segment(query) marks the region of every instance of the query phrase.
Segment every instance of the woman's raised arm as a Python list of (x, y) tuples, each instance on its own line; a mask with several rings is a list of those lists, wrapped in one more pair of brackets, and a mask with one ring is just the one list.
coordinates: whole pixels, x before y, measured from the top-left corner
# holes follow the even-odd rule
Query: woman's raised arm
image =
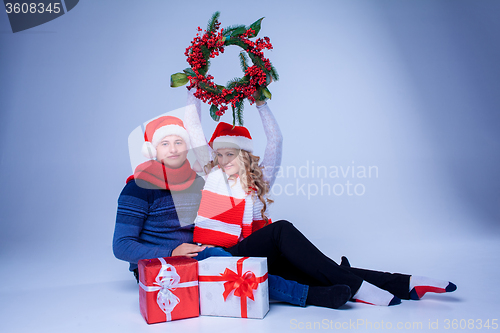
[(261, 165), (264, 169), (264, 180), (268, 182), (271, 188), (276, 178), (276, 175), (281, 165), (282, 155), (283, 137), (277, 122), (266, 102), (257, 106), (262, 122), (267, 141), (265, 152)]
[[(205, 137), (201, 124), (201, 102), (193, 94), (193, 92), (188, 90), (187, 105), (184, 120), (185, 125), (191, 140), (191, 148), (194, 152), (198, 162), (200, 163), (201, 168), (211, 161), (212, 152)], [(197, 170), (195, 167), (195, 171), (205, 171), (203, 170)]]

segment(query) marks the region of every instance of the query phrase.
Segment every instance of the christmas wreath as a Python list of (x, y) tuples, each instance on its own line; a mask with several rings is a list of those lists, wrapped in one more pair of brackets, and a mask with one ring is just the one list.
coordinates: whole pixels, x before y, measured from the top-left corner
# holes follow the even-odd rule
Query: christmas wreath
[[(272, 81), (279, 79), (277, 72), (268, 59), (264, 57), (263, 50), (273, 48), (268, 37), (258, 38), (254, 41), (249, 39), (256, 37), (260, 30), (262, 18), (247, 27), (243, 25), (236, 25), (221, 29), (218, 19), (221, 13), (215, 12), (211, 18), (205, 31), (198, 27), (198, 33), (184, 53), (191, 68), (186, 68), (183, 72), (171, 74), (171, 87), (183, 86), (189, 82), (188, 89), (197, 88), (194, 96), (206, 103), (211, 104), (210, 111), (211, 117), (217, 122), (231, 104), (233, 115), (233, 125), (237, 122), (243, 126), (243, 110), (244, 100), (248, 99), (251, 105), (255, 100), (255, 95), (260, 100), (271, 99), (271, 93), (267, 87)], [(224, 48), (231, 45), (236, 45), (243, 49), (239, 55), (240, 64), (244, 73), (244, 77), (231, 79), (224, 87), (213, 82), (214, 77), (208, 73), (210, 58), (214, 58), (224, 52)], [(248, 57), (253, 62), (250, 67)]]

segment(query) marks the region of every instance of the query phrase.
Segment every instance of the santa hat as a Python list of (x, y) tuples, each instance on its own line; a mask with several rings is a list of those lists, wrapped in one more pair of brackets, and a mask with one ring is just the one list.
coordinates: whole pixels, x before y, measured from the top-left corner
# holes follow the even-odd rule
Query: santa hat
[(253, 152), (253, 144), (252, 139), (249, 132), (245, 127), (241, 126), (234, 126), (228, 123), (220, 122), (217, 126), (208, 144), (215, 150), (222, 148), (233, 148), (242, 149), (249, 152)]
[(142, 152), (144, 156), (151, 159), (155, 159), (157, 154), (156, 148), (163, 138), (170, 135), (176, 135), (180, 137), (185, 141), (188, 148), (190, 147), (190, 142), (188, 132), (187, 132), (181, 119), (171, 116), (163, 116), (150, 121), (146, 126), (144, 137), (145, 141), (142, 147)]

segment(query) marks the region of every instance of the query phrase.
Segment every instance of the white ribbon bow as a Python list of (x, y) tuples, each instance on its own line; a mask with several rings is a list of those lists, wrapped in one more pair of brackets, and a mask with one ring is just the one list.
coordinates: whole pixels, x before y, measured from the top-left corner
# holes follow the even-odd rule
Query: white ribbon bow
[(157, 303), (159, 307), (167, 316), (167, 321), (171, 321), (171, 313), (180, 301), (180, 299), (172, 292), (177, 288), (189, 287), (198, 285), (198, 281), (193, 281), (180, 283), (180, 277), (177, 273), (175, 267), (169, 264), (162, 258), (157, 258), (161, 261), (162, 266), (153, 284), (155, 286), (146, 286), (141, 282), (139, 282), (140, 287), (144, 289), (147, 292), (159, 291), (157, 297)]

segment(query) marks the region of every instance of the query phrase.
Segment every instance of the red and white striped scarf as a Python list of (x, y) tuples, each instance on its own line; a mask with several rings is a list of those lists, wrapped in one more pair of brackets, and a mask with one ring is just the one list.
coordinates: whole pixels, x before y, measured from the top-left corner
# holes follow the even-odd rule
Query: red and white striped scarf
[(261, 215), (263, 204), (259, 199), (252, 196), (252, 193), (245, 193), (241, 185), (239, 176), (232, 184), (228, 183), (227, 176), (219, 167), (214, 167), (208, 176), (207, 176), (197, 217), (195, 221), (195, 226), (193, 238), (194, 242), (210, 245), (214, 245), (227, 248), (233, 246), (256, 230), (260, 229), (265, 223)]

